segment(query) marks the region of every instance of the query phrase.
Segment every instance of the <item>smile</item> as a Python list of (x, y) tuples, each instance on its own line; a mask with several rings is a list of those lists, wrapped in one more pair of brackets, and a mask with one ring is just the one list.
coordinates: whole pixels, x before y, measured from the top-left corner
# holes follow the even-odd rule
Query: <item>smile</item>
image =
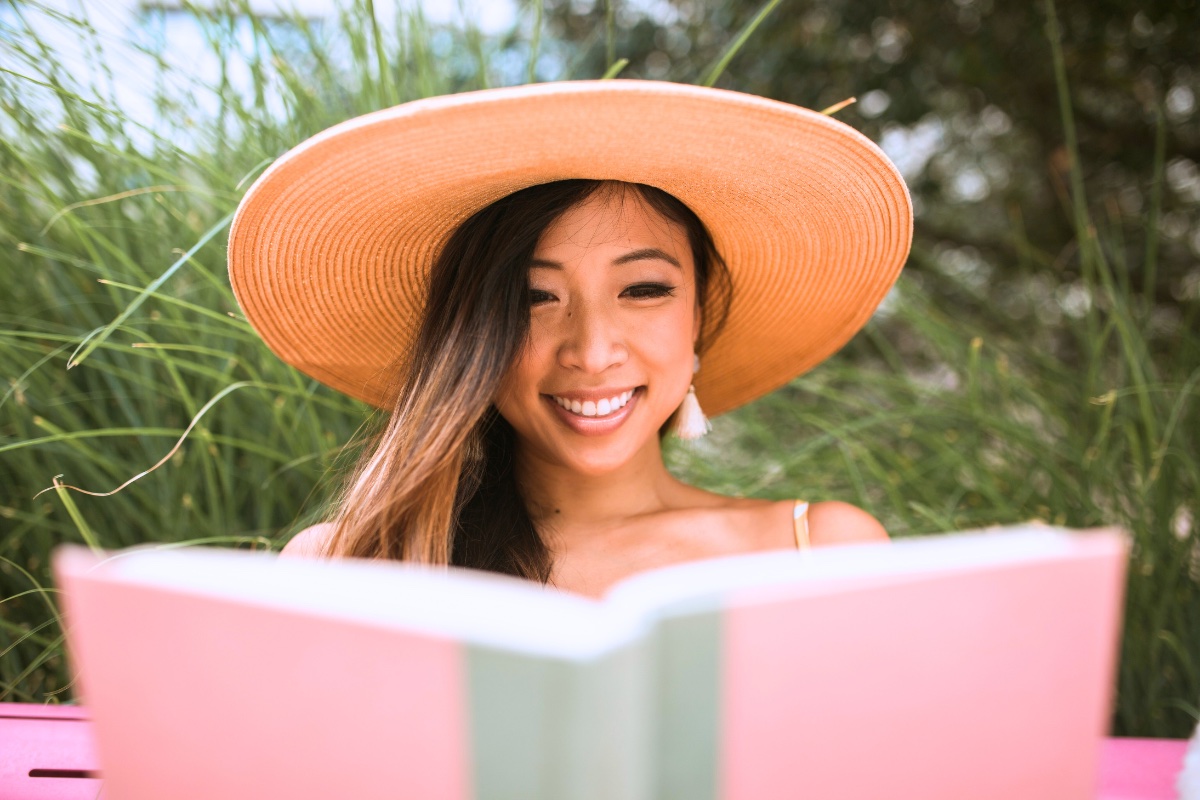
[(601, 399), (597, 401), (586, 400), (588, 401), (571, 400), (553, 395), (550, 396), (560, 407), (574, 414), (586, 417), (604, 417), (624, 407), (632, 397), (635, 390), (629, 390), (609, 398)]
[(559, 420), (569, 429), (578, 435), (589, 436), (602, 436), (616, 431), (634, 411), (645, 387), (638, 388), (616, 393), (612, 397), (595, 400), (570, 399), (553, 395), (542, 395)]

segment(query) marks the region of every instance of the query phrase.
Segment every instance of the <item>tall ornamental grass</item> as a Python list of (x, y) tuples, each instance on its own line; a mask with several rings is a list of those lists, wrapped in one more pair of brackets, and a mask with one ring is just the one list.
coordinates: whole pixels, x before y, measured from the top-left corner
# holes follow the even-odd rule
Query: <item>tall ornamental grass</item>
[[(230, 216), (247, 184), (270, 160), (305, 137), (350, 116), (411, 99), (523, 80), (580, 77), (544, 34), (536, 12), (509, 36), (486, 37), (472, 27), (432, 28), (418, 13), (380, 21), (368, 1), (351, 6), (331, 25), (259, 18), (236, 6), (219, 13), (192, 10), (224, 68), (216, 86), (196, 85), (162, 59), (155, 61), (159, 121), (149, 126), (124, 114), (110, 87), (121, 76), (87, 22), (24, 3), (5, 8), (0, 81), (0, 367), (0, 701), (65, 702), (74, 698), (48, 557), (55, 544), (72, 541), (109, 549), (150, 542), (277, 549), (302, 525), (320, 518), (369, 411), (278, 362), (241, 317), (228, 284), (223, 250)], [(875, 513), (896, 537), (1038, 519), (1067, 526), (1122, 525), (1133, 534), (1113, 732), (1131, 736), (1184, 736), (1200, 715), (1200, 535), (1194, 522), (1200, 478), (1199, 413), (1200, 347), (1194, 303), (1167, 321), (1141, 285), (1154, 286), (1157, 222), (1152, 212), (1136, 241), (1108, 224), (1084, 194), (1076, 157), (1066, 212), (1078, 234), (1061, 252), (1044, 252), (1012, 231), (1027, 264), (1002, 280), (965, 282), (939, 252), (920, 250), (879, 314), (847, 350), (777, 393), (717, 420), (714, 434), (694, 447), (670, 446), (671, 468), (697, 484), (732, 494), (850, 500)], [(68, 32), (93, 68), (85, 74), (64, 70), (39, 26), (48, 20)], [(1075, 153), (1068, 87), (1050, 7), (1047, 49), (1057, 70), (1065, 141)], [(776, 3), (771, 1), (697, 82), (713, 84)], [(592, 41), (608, 53), (609, 76), (620, 72), (614, 27), (608, 24)], [(1078, 260), (1084, 279), (1066, 286), (1057, 278), (1063, 257)], [(239, 63), (250, 78), (238, 86), (233, 67)], [(1161, 137), (1154, 184), (1162, 187)]]

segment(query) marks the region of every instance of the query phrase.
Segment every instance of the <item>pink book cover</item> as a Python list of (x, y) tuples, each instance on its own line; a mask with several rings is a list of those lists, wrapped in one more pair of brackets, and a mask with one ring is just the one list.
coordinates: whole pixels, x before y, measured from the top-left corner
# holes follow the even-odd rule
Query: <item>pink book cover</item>
[[(726, 619), (725, 680), (721, 796), (733, 800), (813, 794), (826, 800), (892, 796), (897, 786), (905, 787), (904, 796), (935, 800), (1092, 800), (1100, 748), (1109, 726), (1124, 570), (1108, 548), (1096, 546), (1091, 558), (996, 568), (975, 574), (912, 575), (895, 584), (788, 591), (788, 601), (751, 589), (736, 600)], [(810, 647), (811, 642), (838, 642), (838, 647)], [(754, 656), (770, 650), (769, 660)]]
[(92, 714), (106, 795), (114, 799), (214, 800), (218, 798), (422, 798), (456, 800), (470, 796), (465, 770), (460, 646), (448, 639), (381, 629), (335, 616), (245, 604), (197, 592), (158, 590), (102, 577), (106, 566), (84, 549), (58, 550), (54, 567), (64, 586), (70, 652), (80, 673), (82, 699)]
[(115, 800), (284, 797), (545, 798), (850, 798), (887, 797), (1091, 800), (1112, 699), (1127, 541), (1119, 531), (1026, 530), (946, 535), (803, 552), (758, 553), (667, 567), (626, 579), (599, 602), (504, 577), (463, 570), (435, 571), (392, 563), (298, 561), (265, 554), (193, 548), (96, 554), (73, 546), (56, 552), (55, 572), (64, 597), (69, 649), (94, 726), (106, 793)]

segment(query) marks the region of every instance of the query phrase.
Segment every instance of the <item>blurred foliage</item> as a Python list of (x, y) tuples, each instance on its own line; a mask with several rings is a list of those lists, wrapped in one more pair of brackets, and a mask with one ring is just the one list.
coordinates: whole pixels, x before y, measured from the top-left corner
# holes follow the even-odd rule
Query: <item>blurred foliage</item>
[[(921, 5), (841, 2), (547, 4), (527, 7), (513, 30), (487, 37), (471, 24), (433, 26), (417, 12), (383, 18), (362, 0), (330, 20), (255, 17), (239, 2), (218, 10), (147, 8), (138, 19), (137, 48), (123, 52), (88, 19), (29, 2), (0, 5), (0, 517), (0, 700), (63, 701), (72, 694), (47, 560), (56, 543), (79, 540), (111, 549), (146, 542), (276, 548), (301, 526), (321, 516), (367, 410), (278, 362), (240, 316), (225, 275), (224, 240), (229, 215), (250, 180), (274, 158), (309, 135), (348, 117), (413, 98), (540, 79), (648, 76), (745, 89), (820, 109), (854, 94), (860, 101), (837, 115), (883, 143), (911, 178), (920, 213), (910, 267), (863, 335), (812, 374), (721, 419), (697, 448), (670, 447), (669, 462), (686, 480), (742, 495), (847, 499), (871, 511), (897, 536), (1038, 519), (1071, 526), (1120, 524), (1133, 533), (1114, 734), (1183, 737), (1200, 717), (1200, 507), (1200, 348), (1196, 227), (1196, 76), (1189, 51), (1195, 4), (1064, 5), (1061, 56), (1043, 6), (986, 7), (966, 0)], [(64, 482), (102, 493), (138, 479), (107, 498), (42, 491), (61, 473)], [(130, 110), (128, 84), (146, 84), (146, 114)], [(200, 54), (180, 51), (183, 33), (205, 43)], [(731, 50), (756, 18), (763, 21), (737, 53)]]

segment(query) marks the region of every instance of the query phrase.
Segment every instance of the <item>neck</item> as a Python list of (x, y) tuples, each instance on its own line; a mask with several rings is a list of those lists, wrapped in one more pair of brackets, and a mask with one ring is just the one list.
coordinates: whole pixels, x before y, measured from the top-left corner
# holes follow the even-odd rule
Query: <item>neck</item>
[(565, 466), (542, 459), (518, 446), (516, 472), (531, 515), (540, 529), (552, 534), (559, 542), (569, 545), (572, 540), (595, 535), (605, 529), (610, 529), (633, 517), (660, 511), (675, 505), (684, 484), (674, 478), (665, 468), (658, 436), (652, 436), (630, 461), (613, 471), (601, 474), (584, 474)]

